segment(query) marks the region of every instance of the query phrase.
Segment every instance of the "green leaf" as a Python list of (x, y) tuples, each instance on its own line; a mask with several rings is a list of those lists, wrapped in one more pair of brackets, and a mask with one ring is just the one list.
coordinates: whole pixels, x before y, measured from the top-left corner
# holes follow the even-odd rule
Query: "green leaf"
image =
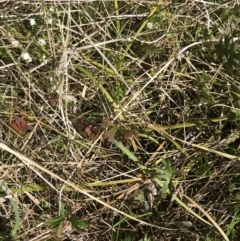
[(56, 218), (51, 219), (47, 221), (46, 222), (47, 225), (49, 225), (54, 228), (59, 228), (61, 224), (65, 219), (65, 206), (62, 202), (61, 205), (60, 214), (62, 215)]
[(171, 166), (170, 162), (165, 161), (167, 160), (162, 160), (162, 163), (166, 169), (169, 175), (170, 173), (171, 177), (173, 175), (177, 172), (176, 169), (175, 169)]
[(46, 220), (46, 224), (54, 228), (56, 228), (60, 226), (61, 224), (65, 219), (65, 217), (63, 216), (61, 216), (56, 218), (50, 219), (47, 221)]
[(72, 217), (68, 219), (70, 222), (72, 226), (72, 229), (74, 229), (78, 231), (80, 231), (81, 228), (84, 228), (88, 226), (87, 222), (81, 219), (76, 218)]
[(20, 217), (17, 204), (12, 197), (11, 199), (10, 197), (10, 202), (12, 205), (15, 216), (15, 223), (14, 227), (11, 232), (11, 236), (13, 237), (17, 234), (18, 228), (19, 230), (21, 220)]
[(139, 240), (140, 241), (150, 241), (151, 239), (152, 238), (148, 238), (145, 234), (145, 237), (144, 238)]
[(112, 143), (116, 145), (116, 147), (117, 147), (126, 155), (138, 165), (141, 169), (146, 171), (146, 172), (148, 171), (147, 167), (140, 163), (140, 162), (136, 156), (127, 148), (121, 143), (123, 142), (118, 142), (118, 141), (114, 139), (112, 142), (114, 142)]
[(127, 233), (124, 238), (123, 241), (129, 241), (133, 240), (133, 234), (131, 233)]
[(65, 217), (65, 206), (62, 202), (61, 205), (61, 207), (60, 212), (62, 217)]
[[(171, 181), (172, 176), (177, 172), (174, 168), (172, 168), (170, 163), (164, 160), (162, 160), (162, 164), (164, 165), (165, 169), (160, 168), (158, 167), (154, 167), (154, 171), (155, 170), (163, 174), (156, 175), (155, 180), (161, 187), (161, 191), (164, 195), (165, 194), (169, 193), (169, 188)], [(165, 181), (162, 181), (163, 180)]]

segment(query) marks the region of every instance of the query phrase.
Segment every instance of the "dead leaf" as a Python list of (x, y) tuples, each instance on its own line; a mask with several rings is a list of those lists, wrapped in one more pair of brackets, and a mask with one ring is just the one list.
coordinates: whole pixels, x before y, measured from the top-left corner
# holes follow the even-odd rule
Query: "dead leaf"
[(114, 126), (114, 123), (107, 117), (103, 117), (101, 125), (103, 127), (110, 127)]
[(119, 128), (118, 126), (115, 126), (113, 127), (107, 131), (103, 134), (103, 139), (107, 139), (109, 141), (107, 142), (112, 142), (114, 139), (117, 132)]
[(120, 132), (122, 132), (122, 135), (124, 139), (127, 139), (138, 138), (138, 133), (134, 130), (130, 130), (124, 129)]
[(84, 128), (84, 132), (89, 136), (93, 133), (93, 126), (91, 124), (89, 125)]
[(13, 129), (16, 132), (21, 135), (25, 134), (28, 130), (31, 130), (31, 127), (30, 127), (28, 122), (24, 120), (20, 119), (15, 119), (13, 120), (8, 124), (12, 130)]

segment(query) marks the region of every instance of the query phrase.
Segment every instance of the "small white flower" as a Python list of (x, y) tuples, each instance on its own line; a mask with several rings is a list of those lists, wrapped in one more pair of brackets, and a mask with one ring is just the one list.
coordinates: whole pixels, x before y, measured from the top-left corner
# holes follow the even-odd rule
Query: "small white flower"
[(46, 55), (44, 55), (42, 56), (43, 64), (44, 65), (48, 63), (48, 61), (46, 58)]
[(54, 8), (51, 6), (49, 9), (50, 12), (54, 12)]
[(27, 62), (31, 62), (32, 60), (32, 59), (29, 54), (30, 53), (24, 53), (20, 56)]
[(32, 26), (36, 24), (36, 23), (35, 19), (31, 18), (33, 19), (30, 19), (30, 25)]
[(72, 101), (76, 106), (77, 100), (74, 96), (68, 95), (66, 95), (65, 98), (66, 101)]
[(20, 45), (19, 41), (15, 40), (13, 40), (12, 43), (13, 47), (18, 47)]
[(46, 43), (44, 39), (38, 39), (38, 43), (41, 47), (42, 46), (46, 45)]
[(52, 25), (52, 18), (48, 18), (47, 20), (47, 24)]
[(148, 28), (151, 29), (153, 28), (153, 23), (152, 22), (148, 22), (147, 25)]

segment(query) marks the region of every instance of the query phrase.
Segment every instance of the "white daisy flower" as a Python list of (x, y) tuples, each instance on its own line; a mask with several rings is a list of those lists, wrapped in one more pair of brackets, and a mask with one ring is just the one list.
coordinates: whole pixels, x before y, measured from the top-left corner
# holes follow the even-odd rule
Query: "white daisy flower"
[(51, 6), (50, 8), (49, 6), (49, 11), (52, 12), (54, 12), (54, 8)]
[(35, 19), (32, 18), (28, 21), (30, 21), (30, 25), (32, 26), (36, 24), (36, 23)]
[(147, 25), (148, 28), (151, 29), (153, 28), (153, 23), (152, 22), (148, 22)]
[(38, 43), (41, 47), (42, 46), (46, 45), (46, 43), (44, 39), (38, 39)]
[(27, 62), (32, 62), (32, 58), (30, 57), (29, 53), (24, 53), (20, 56)]

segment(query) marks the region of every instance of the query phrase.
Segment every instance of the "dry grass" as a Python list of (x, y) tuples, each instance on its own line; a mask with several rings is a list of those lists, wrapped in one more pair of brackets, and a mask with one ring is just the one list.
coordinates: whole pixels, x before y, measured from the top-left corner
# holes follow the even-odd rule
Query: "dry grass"
[(239, 87), (239, 1), (230, 1), (221, 4), (210, 1), (96, 1), (47, 1), (0, 1), (0, 76), (1, 150), (0, 183), (2, 196), (0, 206), (0, 240), (114, 240), (118, 241), (137, 240), (239, 240), (239, 141), (240, 92)]

